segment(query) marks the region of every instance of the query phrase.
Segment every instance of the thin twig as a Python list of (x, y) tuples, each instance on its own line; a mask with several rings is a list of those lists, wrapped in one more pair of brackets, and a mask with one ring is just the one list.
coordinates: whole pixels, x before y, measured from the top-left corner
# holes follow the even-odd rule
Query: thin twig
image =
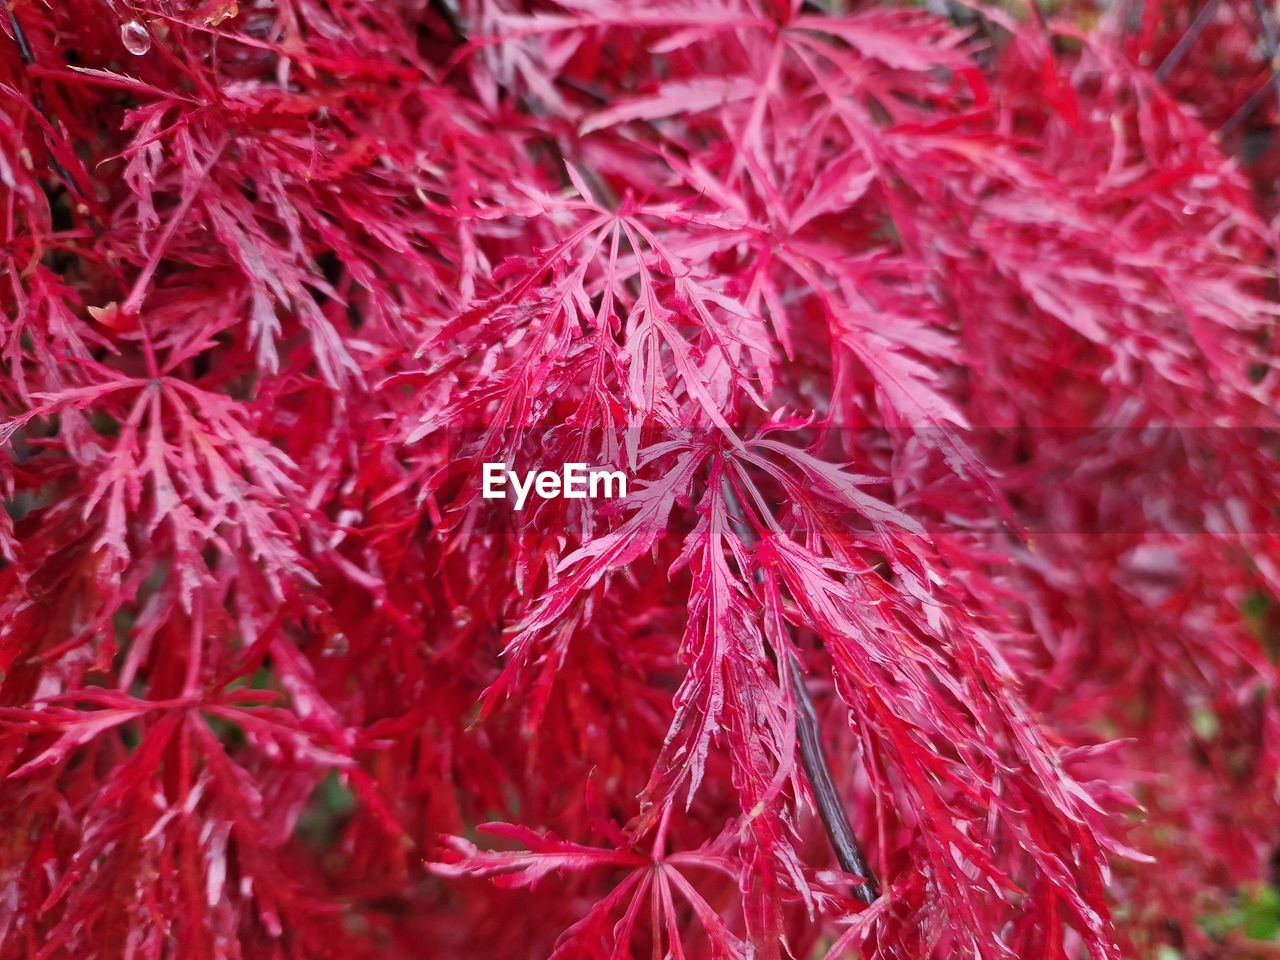
[[(1263, 32), (1263, 47), (1267, 64), (1273, 75), (1280, 70), (1280, 35), (1273, 15), (1273, 11), (1264, 0), (1253, 0), (1253, 7)], [(1277, 87), (1277, 105), (1280, 109), (1280, 87)]]
[(1277, 49), (1277, 34), (1276, 27), (1271, 17), (1270, 12), (1265, 0), (1253, 0), (1253, 6), (1263, 31), (1264, 49), (1269, 62), (1275, 59)]
[(1219, 137), (1229, 136), (1253, 112), (1266, 96), (1268, 92), (1276, 83), (1280, 73), (1273, 72), (1264, 84), (1257, 89), (1232, 115), (1216, 132)]
[(1125, 33), (1136, 33), (1141, 29), (1144, 13), (1144, 0), (1126, 0), (1121, 12), (1120, 20)]
[[(788, 649), (785, 664), (778, 663), (779, 671), (787, 674), (792, 697), (796, 704), (797, 738), (801, 762), (810, 784), (819, 815), (841, 868), (863, 879), (853, 887), (854, 896), (865, 904), (871, 905), (880, 895), (878, 883), (857, 839), (834, 781), (829, 761), (823, 744), (820, 725), (813, 702), (804, 680), (804, 672), (795, 654)], [(757, 539), (743, 517), (737, 496), (726, 476), (720, 485), (728, 508), (729, 521), (739, 539), (747, 546)], [(778, 652), (772, 651), (776, 663)]]
[[(4, 1), (3, 5), (23, 69), (37, 65), (35, 55), (15, 12), (8, 3)], [(42, 136), (49, 151), (49, 164), (71, 195), (82, 198), (81, 192), (68, 172), (53, 153), (53, 146), (47, 134), (42, 131)], [(56, 126), (33, 84), (30, 91), (32, 104), (51, 128)]]
[(29, 43), (13, 9), (6, 3), (5, 8), (15, 43), (18, 49), (20, 59), (24, 67), (32, 66), (35, 62), (34, 55)]
[(1274, 86), (1277, 90), (1277, 101), (1280, 106), (1280, 88), (1276, 84), (1280, 62), (1280, 39), (1277, 35), (1277, 29), (1265, 0), (1253, 0), (1253, 7), (1261, 28), (1263, 50), (1270, 73), (1266, 82), (1245, 100), (1219, 129), (1216, 135), (1220, 137), (1227, 137), (1252, 114)]
[(1215, 12), (1220, 0), (1207, 0), (1188, 29), (1158, 67), (1154, 75), (1157, 82), (1163, 82), (1183, 58), (1200, 34), (1208, 24)]
[(793, 653), (788, 653), (787, 667), (792, 694), (797, 706), (797, 732), (800, 757), (811, 787), (818, 811), (842, 870), (863, 878), (854, 888), (855, 896), (868, 906), (879, 897), (878, 883), (855, 835), (835, 784), (821, 736), (821, 730), (814, 706), (804, 681), (802, 668)]

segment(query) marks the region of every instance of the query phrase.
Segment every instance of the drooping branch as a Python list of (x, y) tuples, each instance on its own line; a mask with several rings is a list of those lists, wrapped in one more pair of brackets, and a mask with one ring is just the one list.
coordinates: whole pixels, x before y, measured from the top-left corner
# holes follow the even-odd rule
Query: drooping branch
[[(836, 785), (822, 739), (821, 728), (812, 699), (805, 684), (803, 668), (793, 653), (787, 650), (785, 663), (777, 662), (780, 673), (785, 672), (796, 709), (797, 744), (802, 766), (808, 778), (818, 812), (841, 868), (863, 879), (853, 887), (854, 896), (865, 904), (872, 904), (880, 895), (878, 883), (851, 825)], [(745, 544), (752, 544), (756, 538), (743, 517), (740, 504), (727, 478), (722, 481), (722, 489), (728, 508), (730, 523), (739, 539)], [(776, 663), (778, 651), (772, 651)]]
[[(858, 841), (841, 800), (822, 741), (821, 727), (810, 695), (804, 681), (804, 671), (794, 654), (788, 652), (785, 664), (778, 663), (779, 673), (785, 672), (796, 707), (797, 744), (802, 766), (809, 781), (819, 815), (841, 868), (863, 879), (853, 887), (854, 897), (866, 904), (872, 904), (880, 895), (879, 886)], [(618, 200), (611, 186), (588, 165), (580, 163), (575, 165), (602, 203), (615, 208)], [(742, 517), (740, 506), (727, 480), (722, 486), (730, 511), (730, 520), (739, 538), (746, 544), (755, 539)], [(467, 42), (467, 29), (444, 0), (432, 3), (432, 8), (439, 13), (458, 41)], [(597, 90), (574, 84), (575, 89), (594, 99), (605, 100)]]
[(880, 895), (878, 883), (855, 835), (834, 781), (822, 739), (820, 726), (813, 703), (804, 681), (803, 670), (794, 655), (789, 653), (787, 669), (792, 694), (796, 704), (797, 732), (800, 757), (821, 818), (840, 866), (845, 871), (863, 878), (854, 888), (854, 895), (865, 904), (872, 904)]

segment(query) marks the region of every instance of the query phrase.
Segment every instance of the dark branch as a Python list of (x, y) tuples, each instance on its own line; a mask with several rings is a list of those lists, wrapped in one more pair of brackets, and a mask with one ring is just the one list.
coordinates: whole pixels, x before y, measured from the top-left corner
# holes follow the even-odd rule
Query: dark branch
[(1220, 0), (1207, 0), (1184, 35), (1179, 40), (1157, 69), (1154, 76), (1158, 82), (1163, 82), (1176, 67), (1208, 24), (1215, 12)]
[(1263, 31), (1264, 49), (1269, 62), (1273, 68), (1277, 65), (1273, 62), (1277, 52), (1277, 30), (1265, 0), (1253, 0), (1253, 7)]
[(789, 653), (787, 666), (793, 698), (796, 703), (797, 731), (801, 762), (810, 783), (818, 810), (841, 868), (864, 879), (854, 887), (854, 895), (865, 904), (872, 904), (879, 896), (878, 884), (857, 840), (834, 782), (822, 739), (818, 718), (804, 681), (802, 668), (794, 655)]
[(1257, 89), (1216, 132), (1222, 137), (1229, 136), (1240, 124), (1244, 122), (1261, 103), (1280, 77), (1280, 73), (1273, 72), (1264, 84)]
[[(4, 7), (19, 56), (24, 68), (34, 66), (36, 62), (33, 51), (15, 12), (8, 3), (4, 3)], [(46, 146), (49, 151), (49, 163), (52, 169), (72, 196), (81, 196), (81, 192), (76, 186), (73, 179), (53, 153), (52, 143), (46, 133), (44, 137)], [(55, 125), (38, 93), (33, 87), (31, 91), (32, 104), (51, 126)]]
[[(1273, 11), (1264, 0), (1253, 0), (1254, 10), (1263, 32), (1263, 47), (1268, 67), (1272, 72), (1273, 77), (1280, 68), (1280, 35)], [(1280, 107), (1280, 87), (1277, 87), (1277, 106)]]
[[(834, 781), (822, 738), (818, 717), (804, 680), (804, 672), (796, 656), (788, 650), (785, 666), (792, 697), (796, 704), (797, 738), (801, 762), (810, 784), (819, 815), (841, 868), (863, 880), (852, 888), (856, 898), (869, 906), (880, 896), (878, 883), (861, 849)], [(726, 477), (722, 482), (722, 489), (728, 508), (730, 523), (740, 540), (749, 546), (756, 538), (742, 515), (740, 504)], [(780, 673), (785, 664), (778, 662)]]
[(5, 3), (5, 9), (13, 36), (21, 61), (25, 67), (34, 64), (34, 56), (28, 41), (14, 11)]

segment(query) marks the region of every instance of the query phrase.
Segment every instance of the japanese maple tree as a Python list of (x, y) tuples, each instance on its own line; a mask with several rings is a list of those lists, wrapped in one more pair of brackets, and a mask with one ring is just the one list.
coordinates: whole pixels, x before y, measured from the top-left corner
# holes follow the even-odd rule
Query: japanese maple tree
[[(0, 183), (4, 204), (0, 332), (0, 960), (130, 958), (1085, 958), (1256, 956), (1247, 940), (1204, 924), (1276, 863), (1280, 745), (1277, 295), (1277, 19), (1264, 0), (911, 4), (719, 0), (9, 0), (0, 45)], [(621, 500), (531, 497), (522, 509), (480, 495), (483, 463), (527, 471), (590, 463), (629, 478)]]

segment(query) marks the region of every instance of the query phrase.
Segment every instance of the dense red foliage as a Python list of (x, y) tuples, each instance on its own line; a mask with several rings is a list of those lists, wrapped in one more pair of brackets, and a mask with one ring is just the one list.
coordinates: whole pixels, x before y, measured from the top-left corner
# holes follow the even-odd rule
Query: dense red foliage
[[(0, 36), (0, 180), (4, 201), (0, 398), (5, 408), (0, 588), (0, 958), (703, 957), (1149, 957), (1160, 943), (1200, 956), (1251, 955), (1210, 939), (1197, 922), (1266, 872), (1276, 836), (1280, 715), (1272, 653), (1280, 564), (1276, 488), (1275, 89), (1272, 11), (1254, 0), (1032, 8), (787, 3), (780, 0), (398, 0), (17, 0)], [(580, 461), (622, 468), (634, 481), (625, 502), (535, 500), (522, 511), (478, 497), (481, 462), (527, 469)], [(832, 845), (846, 816), (869, 868), (858, 878)], [(828, 760), (802, 742), (811, 700)], [(829, 768), (835, 806), (816, 800)]]

